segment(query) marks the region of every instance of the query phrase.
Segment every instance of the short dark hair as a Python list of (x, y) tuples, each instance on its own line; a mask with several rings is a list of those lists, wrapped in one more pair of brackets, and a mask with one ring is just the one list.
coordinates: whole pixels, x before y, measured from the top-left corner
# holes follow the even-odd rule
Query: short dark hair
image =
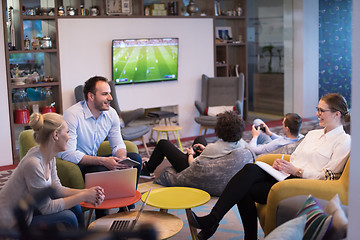
[(302, 119), (298, 114), (294, 113), (287, 113), (285, 116), (284, 125), (289, 128), (291, 134), (295, 136), (296, 136), (299, 134), (301, 127), (302, 123)]
[(243, 132), (245, 128), (245, 124), (244, 122), (238, 114), (233, 111), (226, 111), (226, 112), (218, 114), (217, 118), (217, 122), (215, 128), (215, 132), (217, 136), (218, 137), (227, 142), (234, 142), (239, 141), (242, 137)]
[(95, 94), (96, 83), (99, 81), (101, 81), (108, 82), (107, 78), (100, 76), (96, 76), (92, 77), (85, 82), (83, 91), (86, 102), (88, 99), (88, 93), (90, 92), (94, 94)]

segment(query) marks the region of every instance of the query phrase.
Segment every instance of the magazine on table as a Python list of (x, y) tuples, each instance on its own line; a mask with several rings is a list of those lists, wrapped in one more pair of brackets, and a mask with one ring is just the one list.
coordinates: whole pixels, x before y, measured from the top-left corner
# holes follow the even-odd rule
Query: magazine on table
[(258, 161), (254, 163), (257, 165), (272, 176), (279, 181), (281, 181), (285, 179), (291, 175), (289, 174), (287, 174), (277, 170), (273, 168), (273, 167), (266, 163), (261, 161)]

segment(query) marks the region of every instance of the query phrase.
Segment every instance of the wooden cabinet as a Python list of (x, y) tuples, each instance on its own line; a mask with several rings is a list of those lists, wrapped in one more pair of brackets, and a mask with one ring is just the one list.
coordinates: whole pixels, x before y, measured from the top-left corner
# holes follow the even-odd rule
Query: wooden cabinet
[(257, 112), (261, 112), (265, 113), (283, 115), (284, 113), (284, 74), (280, 73), (255, 73), (254, 92), (254, 110)]
[[(14, 158), (14, 164), (19, 161), (17, 141), (19, 133), (29, 127), (26, 116), (24, 121), (19, 121), (19, 108), (26, 108), (25, 115), (33, 113), (33, 107), (41, 112), (42, 107), (46, 105), (45, 100), (40, 93), (45, 91), (52, 92), (51, 97), (55, 111), (62, 114), (61, 83), (60, 70), (58, 52), (57, 15), (48, 11), (56, 8), (54, 0), (45, 1), (35, 0), (2, 0), (5, 43), (5, 52), (7, 75), (7, 84), (10, 122), (12, 142), (12, 151)], [(28, 100), (26, 106), (20, 106), (16, 102), (19, 92), (27, 92)]]

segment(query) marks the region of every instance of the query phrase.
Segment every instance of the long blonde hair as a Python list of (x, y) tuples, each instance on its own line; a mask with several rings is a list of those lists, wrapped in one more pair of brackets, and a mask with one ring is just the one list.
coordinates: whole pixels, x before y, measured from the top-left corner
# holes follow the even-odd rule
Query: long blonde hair
[(43, 114), (37, 113), (33, 113), (30, 117), (30, 125), (31, 127), (34, 131), (34, 138), (37, 143), (42, 144), (46, 143), (53, 132), (61, 127), (64, 120), (62, 116), (56, 113), (49, 113)]

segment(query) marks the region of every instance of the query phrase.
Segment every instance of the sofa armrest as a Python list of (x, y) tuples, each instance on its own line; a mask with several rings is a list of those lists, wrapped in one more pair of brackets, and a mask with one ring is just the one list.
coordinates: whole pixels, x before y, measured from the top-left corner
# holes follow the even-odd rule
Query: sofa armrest
[(84, 180), (80, 169), (77, 165), (71, 162), (60, 159), (62, 158), (57, 158), (56, 161), (57, 173), (62, 185), (71, 188), (79, 189), (83, 189), (85, 186)]
[[(112, 152), (109, 141), (104, 141), (100, 146), (97, 153), (98, 156), (107, 156), (112, 155)], [(124, 140), (124, 144), (125, 142), (127, 152), (132, 152), (139, 153), (137, 146), (137, 145), (130, 141)]]
[(329, 200), (333, 197), (338, 193), (341, 201), (347, 204), (346, 199), (347, 191), (346, 187), (344, 187), (342, 182), (337, 180), (331, 181), (322, 180), (304, 179), (288, 179), (274, 184), (270, 190), (267, 200), (265, 216), (265, 226), (264, 233), (267, 234), (271, 231), (276, 227), (276, 214), (278, 203), (282, 200), (291, 197), (299, 195), (310, 195), (310, 194), (316, 198), (320, 198), (325, 200)]
[(200, 114), (201, 115), (205, 115), (206, 104), (203, 102), (199, 101), (195, 101), (195, 105)]

